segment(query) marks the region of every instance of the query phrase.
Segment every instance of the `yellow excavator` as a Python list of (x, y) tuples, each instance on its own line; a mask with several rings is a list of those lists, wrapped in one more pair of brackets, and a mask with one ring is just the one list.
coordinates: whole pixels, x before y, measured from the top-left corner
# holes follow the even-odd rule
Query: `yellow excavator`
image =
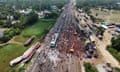
[(74, 47), (74, 43), (73, 43), (71, 48), (70, 49), (70, 53), (73, 53), (74, 52), (74, 48), (72, 47)]
[(74, 35), (77, 35), (77, 32), (75, 30)]

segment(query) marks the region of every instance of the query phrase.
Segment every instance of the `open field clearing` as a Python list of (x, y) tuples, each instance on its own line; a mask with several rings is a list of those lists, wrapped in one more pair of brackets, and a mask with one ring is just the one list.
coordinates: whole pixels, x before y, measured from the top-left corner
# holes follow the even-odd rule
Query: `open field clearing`
[[(104, 20), (108, 22), (109, 23), (120, 23), (120, 11), (114, 11), (116, 10), (108, 11), (103, 11), (92, 9), (91, 8), (92, 14), (92, 15), (96, 17), (97, 18), (103, 19)], [(98, 14), (98, 16), (95, 15)]]

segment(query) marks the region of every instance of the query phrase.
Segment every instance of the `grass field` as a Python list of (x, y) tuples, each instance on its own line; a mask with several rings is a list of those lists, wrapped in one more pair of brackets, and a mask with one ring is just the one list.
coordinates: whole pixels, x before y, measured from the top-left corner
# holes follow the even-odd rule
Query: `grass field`
[(38, 37), (42, 35), (45, 29), (49, 30), (53, 25), (55, 21), (54, 19), (50, 19), (46, 20), (47, 19), (44, 19), (40, 20), (34, 25), (27, 28), (23, 31), (23, 36), (28, 37), (30, 37), (32, 35), (36, 35)]
[[(108, 22), (109, 23), (120, 23), (120, 11), (115, 10), (109, 11), (101, 11), (93, 9), (91, 9), (92, 13), (92, 15), (96, 17), (97, 18), (103, 19), (104, 20)], [(98, 16), (95, 16), (97, 12)]]
[(30, 37), (30, 36), (34, 35), (38, 38), (36, 39), (40, 38), (41, 34), (42, 36), (43, 34), (46, 29), (49, 30), (54, 24), (56, 20), (54, 19), (42, 19), (40, 20), (36, 23), (33, 25), (28, 27), (24, 30), (23, 31), (21, 34), (22, 35), (16, 36), (15, 41), (22, 42), (26, 42), (24, 41)]
[[(22, 33), (18, 36), (15, 36), (13, 41), (15, 42), (24, 43), (30, 36), (35, 35), (36, 37), (36, 39), (34, 41), (35, 43), (38, 39), (39, 37), (40, 39), (40, 35), (41, 37), (46, 29), (49, 30), (54, 24), (56, 20), (54, 19), (42, 19), (40, 20), (33, 25), (28, 27), (24, 29)], [(22, 45), (14, 44), (9, 44), (5, 46), (0, 48), (0, 72), (10, 72), (8, 71), (12, 69), (10, 68), (9, 64), (10, 60), (11, 60), (17, 57), (22, 55), (25, 51), (26, 50), (28, 50), (26, 49), (30, 47), (27, 47), (27, 48)], [(17, 72), (16, 70), (15, 72)]]
[(23, 53), (27, 48), (24, 47), (24, 46), (13, 44), (9, 44), (7, 45), (2, 48), (0, 48), (0, 72), (7, 72), (11, 69), (9, 65), (9, 62), (13, 59), (17, 57), (22, 55)]
[(97, 68), (92, 65), (89, 63), (84, 63), (85, 71), (86, 72), (98, 72)]
[(112, 55), (114, 57), (120, 62), (120, 54), (116, 49), (112, 48), (107, 48), (107, 49)]

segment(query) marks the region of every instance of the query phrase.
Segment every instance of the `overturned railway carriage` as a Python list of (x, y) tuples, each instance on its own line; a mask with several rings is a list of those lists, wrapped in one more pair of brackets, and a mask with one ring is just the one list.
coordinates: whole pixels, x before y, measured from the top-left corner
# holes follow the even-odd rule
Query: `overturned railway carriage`
[(23, 54), (23, 58), (25, 59), (30, 56), (32, 52), (33, 52), (40, 47), (40, 43), (38, 42), (30, 48)]
[(19, 56), (21, 57), (18, 57), (14, 59), (11, 61), (10, 62), (10, 66), (13, 66), (19, 63), (23, 60), (23, 56)]
[(35, 36), (31, 36), (24, 44), (24, 46), (27, 46), (31, 44), (31, 43), (35, 38)]
[(13, 66), (21, 62), (21, 61), (26, 62), (29, 60), (30, 60), (31, 56), (32, 57), (36, 50), (37, 49), (40, 47), (40, 43), (38, 42), (30, 48), (26, 51), (25, 51), (23, 55), (14, 59), (11, 61), (10, 62), (10, 66)]

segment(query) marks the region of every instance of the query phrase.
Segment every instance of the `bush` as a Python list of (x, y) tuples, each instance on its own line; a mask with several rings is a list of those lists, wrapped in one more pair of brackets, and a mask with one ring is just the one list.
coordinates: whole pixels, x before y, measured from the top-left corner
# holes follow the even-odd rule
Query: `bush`
[(97, 27), (101, 35), (103, 35), (105, 31), (103, 27)]
[(111, 39), (111, 44), (112, 42), (111, 46), (107, 46), (107, 50), (119, 61), (120, 61), (120, 52), (119, 54), (120, 48), (120, 34), (118, 37), (114, 38)]
[(118, 37), (114, 38), (113, 37), (111, 41), (112, 43), (112, 48), (117, 49), (115, 50), (120, 51), (120, 34)]
[(91, 15), (90, 16), (92, 21), (95, 22), (103, 22), (104, 20), (97, 18)]
[(21, 69), (20, 67), (18, 72), (25, 72), (25, 68), (22, 67)]
[(57, 12), (59, 13), (55, 12), (51, 12), (53, 13), (47, 14), (45, 15), (45, 19), (47, 19), (51, 18), (56, 19), (59, 15), (61, 13)]
[(27, 15), (22, 15), (20, 19), (21, 23), (21, 26), (26, 26), (24, 27), (32, 25), (36, 22), (38, 21), (38, 15), (34, 12), (32, 12)]
[(12, 29), (14, 28), (7, 30), (4, 32), (4, 36), (0, 38), (0, 41), (4, 43), (5, 42), (9, 41), (13, 36), (18, 35), (22, 32), (21, 31), (20, 29)]
[(120, 68), (115, 68), (115, 72), (120, 72)]
[(119, 52), (115, 49), (114, 48), (108, 47), (107, 49), (119, 62), (120, 60), (120, 56)]
[(98, 72), (96, 68), (94, 67), (89, 63), (86, 63), (84, 64), (85, 68), (85, 72)]

